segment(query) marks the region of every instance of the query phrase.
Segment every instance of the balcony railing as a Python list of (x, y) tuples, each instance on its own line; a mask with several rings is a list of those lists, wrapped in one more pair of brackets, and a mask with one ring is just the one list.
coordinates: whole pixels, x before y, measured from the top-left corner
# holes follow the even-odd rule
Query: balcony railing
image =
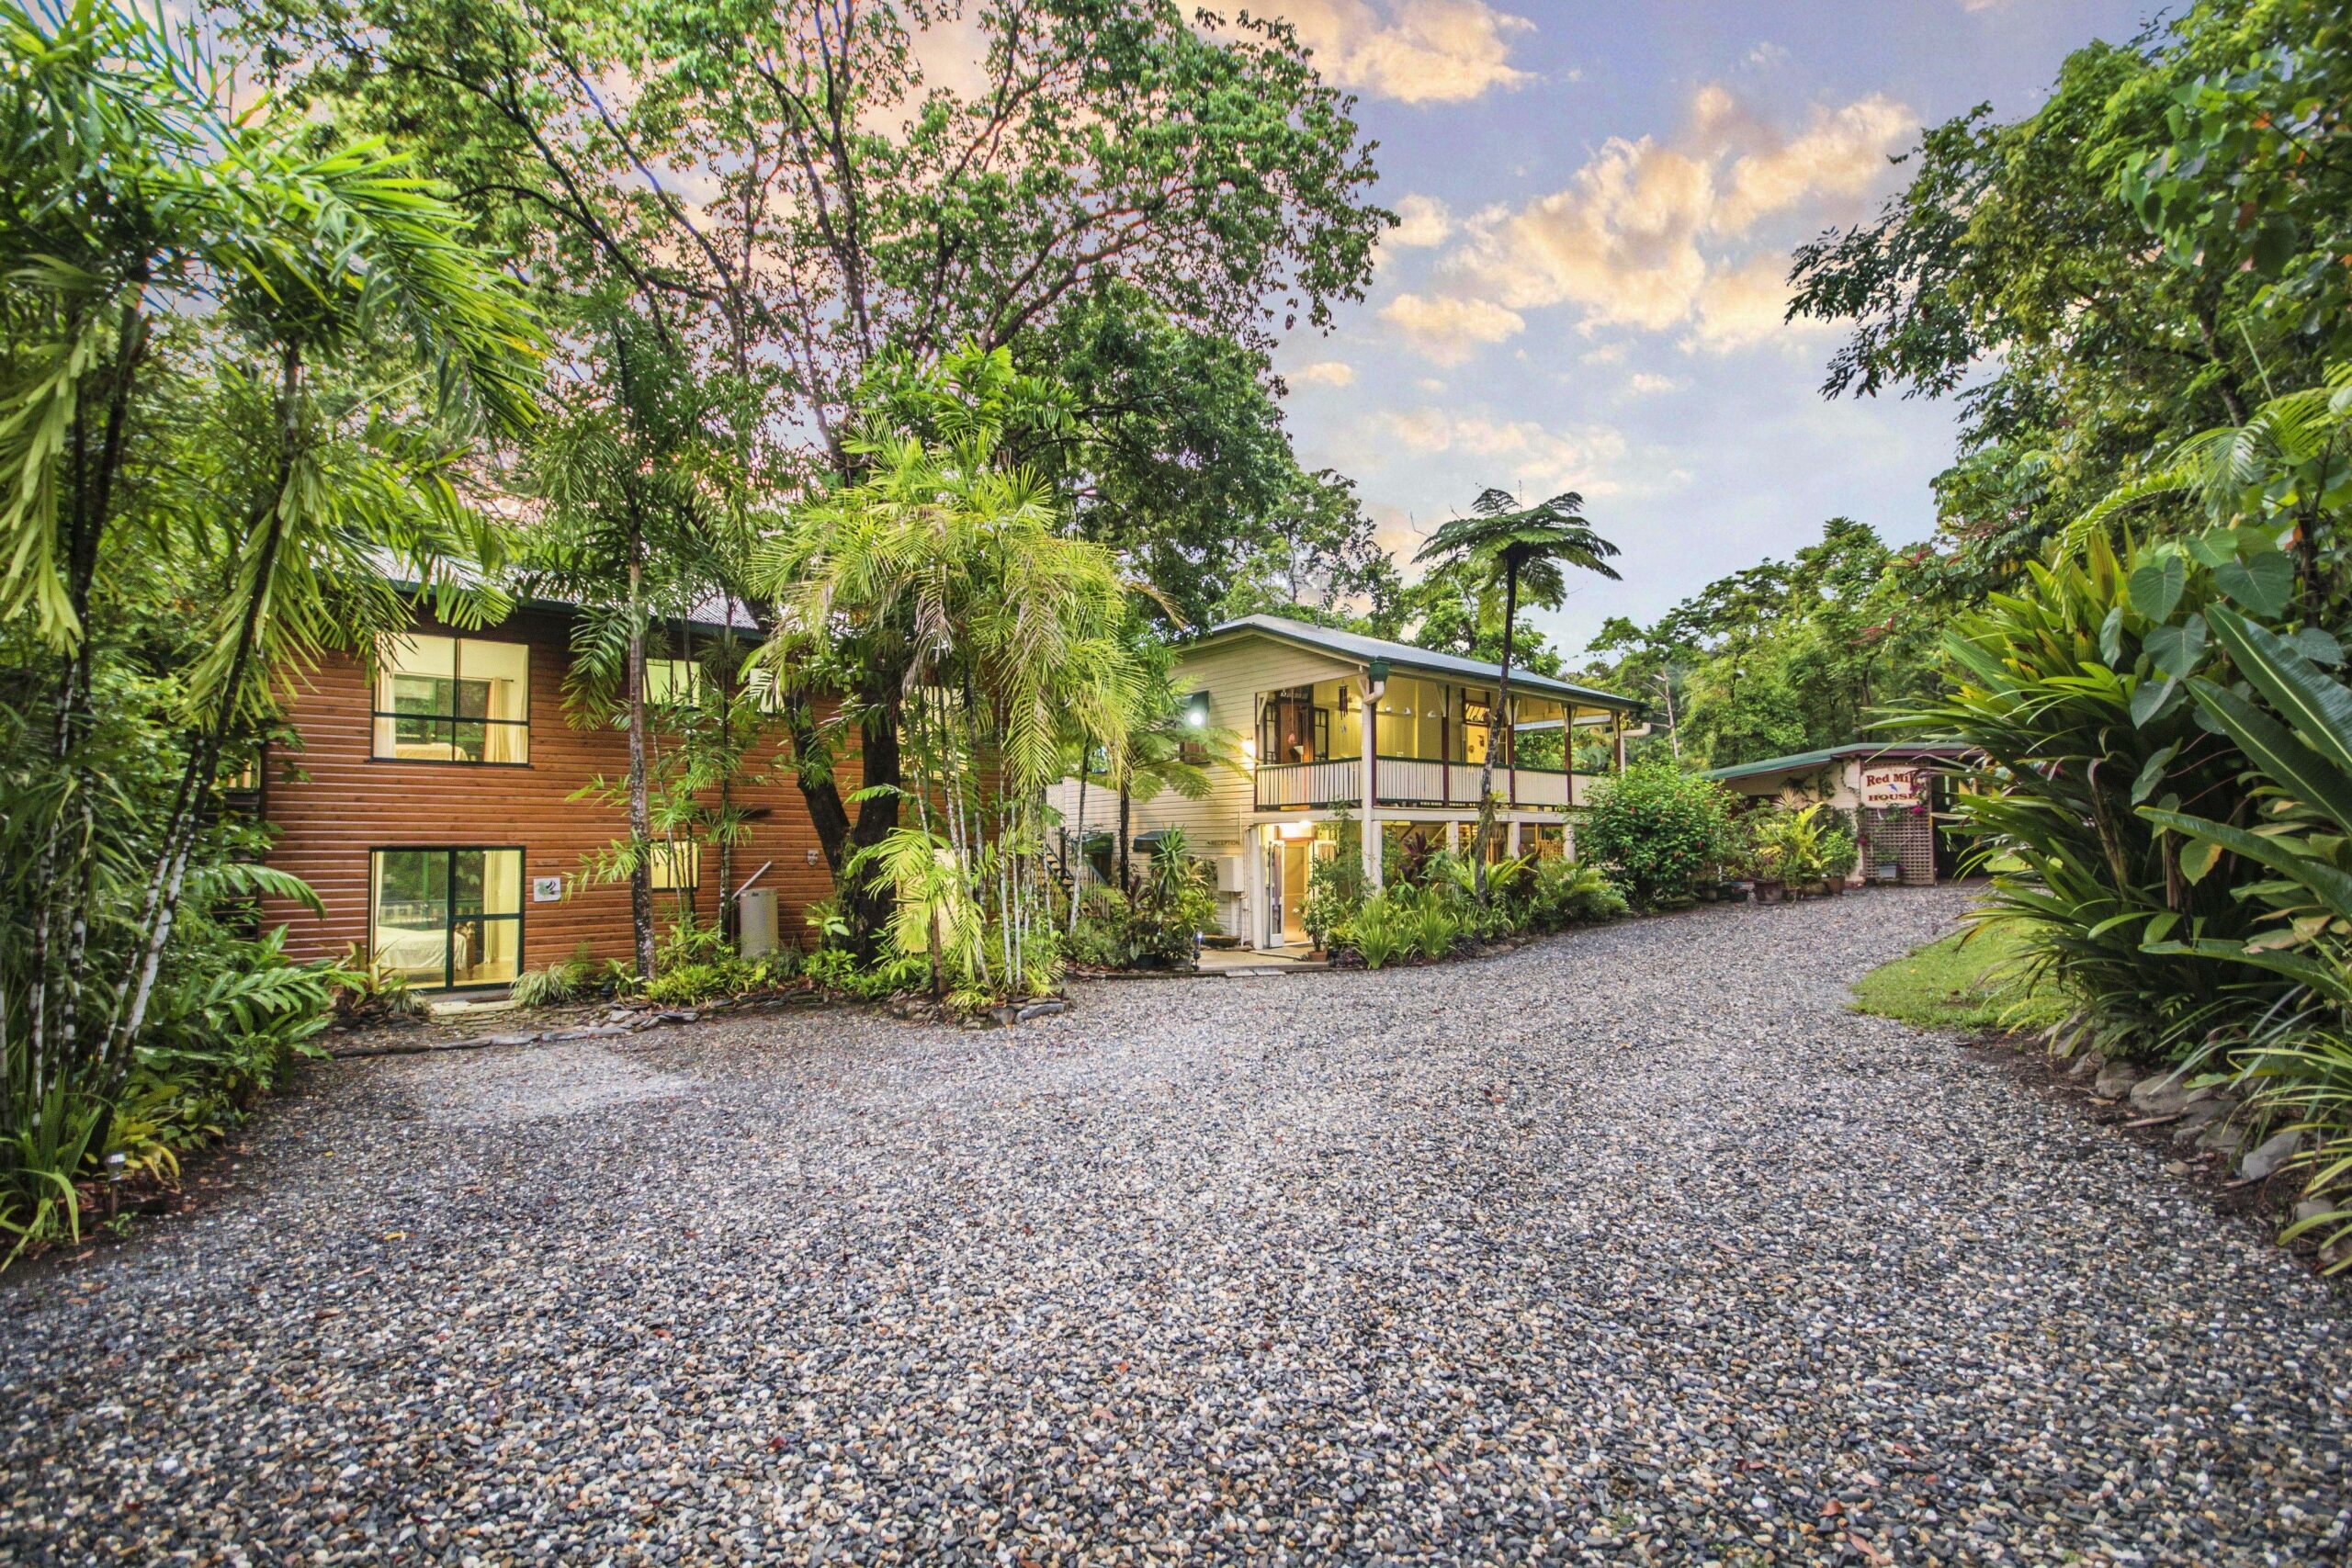
[[(1339, 807), (1362, 807), (1362, 760), (1352, 759), (1261, 765), (1254, 771), (1254, 797), (1257, 809)], [(1379, 806), (1476, 807), (1481, 765), (1383, 756), (1374, 764)], [(1515, 769), (1498, 767), (1493, 776), (1494, 792), (1510, 807), (1555, 809), (1583, 804), (1589, 775), (1523, 767)]]
[(1261, 809), (1362, 803), (1361, 759), (1263, 765), (1255, 770), (1256, 806)]

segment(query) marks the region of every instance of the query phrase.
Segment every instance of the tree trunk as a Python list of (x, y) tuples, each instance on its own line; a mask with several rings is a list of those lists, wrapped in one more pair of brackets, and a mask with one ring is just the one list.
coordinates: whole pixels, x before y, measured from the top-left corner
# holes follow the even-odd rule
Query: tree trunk
[(628, 817), (632, 845), (630, 895), (637, 975), (641, 981), (650, 981), (655, 976), (655, 936), (650, 870), (650, 833), (646, 742), (644, 629), (640, 604), (642, 571), (639, 540), (631, 539), (628, 572)]
[(735, 599), (730, 590), (722, 594), (723, 623), (719, 677), (713, 694), (718, 728), (718, 751), (724, 761), (719, 781), (717, 856), (717, 913), (720, 931), (732, 942), (738, 937), (737, 913), (731, 903), (733, 860), (732, 786), (740, 762), (735, 736), (736, 666), (733, 619)]
[(112, 1103), (130, 1070), (132, 1043), (141, 1028), (175, 916), (206, 795), (211, 787), (221, 740), (254, 650), (270, 578), (285, 529), (285, 500), (299, 435), (297, 398), (300, 371), (300, 353), (290, 344), (282, 349), (279, 421), (281, 446), (277, 487), (249, 524), (263, 530), (251, 593), (243, 608), (237, 642), (223, 685), (220, 705), (209, 724), (192, 738), (189, 755), (166, 824), (160, 856), (141, 912), (145, 934), (126, 998), (102, 1045), (99, 1060), (106, 1080), (99, 1093), (103, 1114), (110, 1117)]
[(1117, 847), (1120, 886), (1123, 895), (1131, 896), (1133, 885), (1130, 858), (1131, 842), (1130, 816), (1131, 794), (1126, 777), (1123, 773), (1118, 792), (1118, 827), (1119, 840)]
[(1494, 828), (1491, 809), (1493, 772), (1498, 750), (1508, 746), (1510, 734), (1510, 673), (1514, 630), (1518, 569), (1514, 561), (1506, 565), (1506, 612), (1497, 707), (1490, 725), (1489, 738), (1481, 774), (1479, 829), (1474, 853), (1474, 888), (1476, 899), (1483, 909), (1487, 901), (1487, 867), (1488, 842)]
[(1081, 754), (1077, 794), (1078, 849), (1077, 863), (1069, 867), (1070, 882), (1070, 905), (1069, 916), (1069, 931), (1074, 934), (1080, 907), (1080, 893), (1081, 869), (1086, 863), (1086, 844), (1085, 814), (1089, 758), (1085, 742), (1081, 739)]

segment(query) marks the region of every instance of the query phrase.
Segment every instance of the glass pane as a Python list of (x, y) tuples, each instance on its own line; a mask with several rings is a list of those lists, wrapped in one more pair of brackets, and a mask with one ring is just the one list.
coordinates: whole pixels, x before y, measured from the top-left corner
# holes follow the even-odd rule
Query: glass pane
[(454, 967), (452, 983), (457, 985), (497, 983), (514, 980), (520, 969), (520, 921), (514, 919), (474, 917), (459, 921), (454, 935)]
[(450, 679), (456, 674), (456, 639), (448, 637), (413, 634), (386, 639), (379, 648), (379, 707), (390, 708), (390, 683), (401, 676)]
[(450, 898), (454, 915), (459, 919), (483, 913), (484, 851), (458, 851), (452, 857)]
[(461, 673), (468, 684), (481, 686), (480, 714), (469, 710), (464, 716), (480, 716), (496, 720), (521, 721), (527, 717), (528, 646), (521, 643), (466, 640), (461, 649)]
[(453, 712), (457, 717), (467, 719), (488, 718), (492, 693), (490, 682), (462, 679), (454, 682)]
[(481, 912), (492, 915), (520, 915), (524, 888), (523, 854), (520, 850), (495, 850), (471, 852), (470, 857), (479, 864), (478, 884)]
[(484, 738), (482, 761), (494, 763), (523, 763), (528, 761), (528, 728), (521, 724), (492, 722), (487, 725)]
[(656, 659), (648, 660), (646, 675), (646, 698), (650, 704), (683, 705), (692, 703), (699, 690), (699, 667), (692, 661), (681, 659)]
[(383, 969), (424, 987), (444, 984), (447, 936), (448, 897), (447, 852), (439, 850), (380, 851), (373, 856), (373, 960)]
[(451, 755), (455, 761), (477, 763), (484, 760), (486, 748), (485, 725), (480, 721), (458, 720), (450, 724)]
[(391, 698), (388, 705), (390, 711), (404, 715), (446, 715), (450, 712), (452, 681), (444, 678), (397, 673), (390, 677)]
[(663, 842), (651, 845), (649, 864), (650, 886), (656, 891), (695, 888), (698, 884), (699, 845), (690, 842)]

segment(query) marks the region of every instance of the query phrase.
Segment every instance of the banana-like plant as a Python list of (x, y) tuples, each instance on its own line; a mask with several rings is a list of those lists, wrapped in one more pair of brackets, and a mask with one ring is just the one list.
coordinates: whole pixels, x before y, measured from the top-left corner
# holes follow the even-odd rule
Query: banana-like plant
[[(2160, 1055), (2222, 1001), (2231, 976), (2197, 951), (2147, 946), (2173, 935), (2227, 942), (2255, 934), (2254, 914), (2233, 897), (2228, 877), (2190, 881), (2179, 866), (2179, 842), (2134, 812), (2143, 803), (2230, 818), (2243, 795), (2243, 760), (2225, 737), (2201, 724), (2183, 682), (2205, 653), (2202, 612), (2240, 582), (2180, 545), (2115, 547), (2096, 533), (2079, 549), (2034, 565), (2018, 591), (1991, 595), (1983, 609), (1961, 619), (1946, 641), (1946, 689), (1894, 715), (1895, 727), (1915, 735), (1965, 742), (1973, 752), (1954, 795), (1953, 826), (1970, 840), (1969, 863), (1993, 879), (1975, 922), (2007, 927), (2022, 940), (2018, 980), (2052, 986), (2076, 1004), (2052, 1037), (2061, 1047), (2130, 1055)], [(2263, 540), (2231, 538), (2205, 543), (2207, 556), (2225, 566), (2277, 555)], [(2245, 570), (2268, 586), (2268, 566)]]
[(2352, 1237), (2352, 1195), (2343, 1190), (2352, 1173), (2352, 689), (2330, 675), (2288, 638), (2225, 607), (2212, 607), (2205, 617), (2247, 690), (2200, 679), (2190, 683), (2198, 706), (2235, 741), (2264, 783), (2258, 795), (2267, 819), (2255, 828), (2150, 806), (2141, 815), (2197, 846), (2182, 858), (2185, 874), (2202, 879), (2231, 855), (2272, 874), (2242, 890), (2267, 912), (2260, 932), (2234, 942), (2208, 938), (2152, 942), (2151, 953), (2187, 953), (2283, 977), (2290, 985), (2248, 1032), (2241, 1069), (2265, 1108), (2284, 1113), (2318, 1138), (2307, 1163), (2307, 1191), (2336, 1200), (2289, 1229), (2290, 1235), (2317, 1231), (2331, 1245)]

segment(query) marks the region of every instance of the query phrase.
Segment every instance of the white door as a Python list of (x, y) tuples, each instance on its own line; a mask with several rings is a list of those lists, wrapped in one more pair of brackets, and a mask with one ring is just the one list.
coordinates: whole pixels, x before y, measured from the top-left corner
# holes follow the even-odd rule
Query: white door
[(1270, 834), (1264, 852), (1263, 886), (1266, 893), (1267, 919), (1261, 946), (1267, 948), (1279, 947), (1283, 942), (1284, 913), (1282, 846), (1280, 840)]

